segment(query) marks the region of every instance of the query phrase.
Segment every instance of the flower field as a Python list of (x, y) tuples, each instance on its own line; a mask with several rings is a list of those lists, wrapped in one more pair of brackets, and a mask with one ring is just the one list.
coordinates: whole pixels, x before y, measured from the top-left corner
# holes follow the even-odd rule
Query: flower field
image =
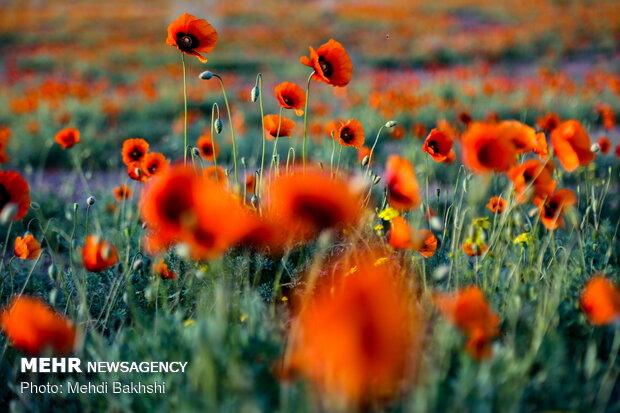
[[(225, 2), (11, 0), (0, 2), (0, 386), (0, 405), (10, 412), (84, 411), (273, 412), (620, 412), (620, 337), (620, 133), (615, 121), (620, 107), (620, 3), (614, 0), (473, 0), (249, 1)], [(44, 358), (81, 362), (82, 370), (45, 371)], [(133, 368), (96, 368), (117, 362)]]

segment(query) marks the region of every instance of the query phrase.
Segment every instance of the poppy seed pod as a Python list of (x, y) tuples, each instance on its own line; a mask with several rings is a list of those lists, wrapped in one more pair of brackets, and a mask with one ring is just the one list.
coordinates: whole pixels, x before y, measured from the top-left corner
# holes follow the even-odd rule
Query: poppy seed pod
[(223, 122), (219, 118), (214, 121), (214, 128), (217, 134), (219, 134), (222, 132), (223, 128)]
[(386, 122), (385, 127), (389, 128), (393, 128), (394, 127), (398, 124), (397, 121), (393, 120), (389, 120), (391, 121)]
[(195, 156), (200, 156), (200, 150), (198, 148), (194, 147), (192, 149), (192, 154)]
[(93, 196), (89, 196), (87, 199), (87, 204), (90, 206), (94, 205), (96, 201), (96, 198)]
[(379, 183), (381, 180), (381, 176), (377, 175), (376, 175), (373, 180), (373, 184), (375, 185)]
[(17, 215), (18, 209), (18, 205), (14, 203), (9, 203), (4, 207), (0, 213), (0, 222), (1, 224), (5, 224), (12, 220)]
[(205, 80), (209, 80), (213, 77), (213, 73), (210, 71), (203, 71), (199, 76), (200, 79)]
[(368, 166), (368, 165), (370, 161), (370, 156), (366, 155), (363, 159), (361, 163), (361, 165), (365, 167)]
[(50, 264), (47, 270), (48, 275), (51, 281), (55, 281), (58, 274), (58, 267), (54, 264)]
[(258, 99), (260, 95), (260, 90), (256, 85), (251, 91), (251, 100), (252, 102), (256, 102)]
[(597, 143), (595, 143), (591, 145), (590, 150), (592, 153), (596, 153), (600, 151), (600, 145)]
[(143, 262), (141, 259), (135, 260), (132, 267), (133, 271), (138, 271), (142, 268), (144, 263)]

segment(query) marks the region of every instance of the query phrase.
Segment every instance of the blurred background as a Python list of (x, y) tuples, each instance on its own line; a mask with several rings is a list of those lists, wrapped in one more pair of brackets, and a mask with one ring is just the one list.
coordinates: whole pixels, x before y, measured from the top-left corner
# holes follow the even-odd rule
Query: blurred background
[[(242, 138), (241, 154), (251, 159), (260, 145), (260, 112), (248, 99), (257, 72), (263, 72), (266, 113), (278, 110), (271, 92), (275, 84), (287, 80), (304, 85), (309, 69), (299, 63), (299, 57), (333, 37), (344, 44), (354, 60), (355, 70), (351, 86), (341, 89), (315, 85), (311, 102), (310, 133), (320, 151), (326, 134), (324, 124), (342, 117), (359, 117), (370, 134), (389, 117), (401, 122), (394, 138), (411, 138), (436, 124), (438, 118), (454, 124), (463, 111), (475, 118), (515, 118), (531, 124), (551, 109), (564, 118), (577, 117), (596, 130), (615, 129), (614, 112), (620, 108), (618, 68), (620, 32), (620, 2), (615, 0), (455, 0), (433, 1), (400, 0), (238, 1), (129, 1), (1, 0), (0, 5), (0, 125), (8, 125), (13, 133), (9, 163), (28, 168), (61, 168), (71, 161), (53, 142), (53, 134), (65, 125), (78, 127), (89, 144), (80, 149), (86, 166), (101, 169), (118, 169), (120, 145), (125, 138), (143, 137), (172, 160), (182, 153), (182, 85), (180, 56), (176, 49), (165, 44), (167, 25), (184, 12), (206, 19), (219, 31), (219, 41), (206, 66), (194, 59), (189, 59), (190, 137), (195, 141), (210, 124), (212, 102), (223, 103), (218, 83), (198, 80), (197, 75), (207, 69), (222, 74), (233, 103), (234, 121)], [(299, 121), (296, 136), (301, 133)]]

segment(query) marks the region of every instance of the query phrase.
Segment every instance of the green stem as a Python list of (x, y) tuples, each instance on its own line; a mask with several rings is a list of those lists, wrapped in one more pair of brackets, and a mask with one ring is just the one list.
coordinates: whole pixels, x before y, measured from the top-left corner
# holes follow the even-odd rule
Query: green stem
[(373, 156), (374, 151), (379, 139), (381, 131), (382, 131), (385, 126), (386, 125), (382, 125), (379, 130), (377, 134), (369, 155), (369, 161), (367, 167), (366, 174), (369, 174), (370, 166), (372, 162)]
[(302, 154), (303, 170), (305, 173), (306, 165), (306, 160), (307, 156), (306, 154), (307, 132), (307, 128), (308, 106), (309, 98), (310, 84), (313, 76), (315, 72), (313, 71), (309, 76), (307, 82), (306, 95), (304, 113), (304, 128), (302, 146)]
[(184, 53), (181, 53), (182, 60), (183, 74), (183, 81), (184, 103), (184, 144), (183, 148), (184, 156), (184, 166), (186, 166), (187, 150), (187, 140), (188, 118), (188, 108), (187, 89), (186, 68), (184, 56)]
[(213, 151), (213, 161), (215, 170), (216, 180), (218, 183), (219, 181), (219, 174), (217, 168), (217, 155), (215, 149), (215, 142), (216, 144), (214, 130), (215, 112), (216, 108), (218, 113), (218, 119), (219, 117), (219, 108), (217, 104), (218, 103), (214, 103), (212, 107), (211, 128), (210, 134), (211, 138), (212, 145)]
[(262, 187), (263, 181), (263, 175), (265, 158), (266, 146), (266, 134), (264, 122), (264, 111), (262, 97), (262, 74), (259, 73), (257, 76), (257, 82), (259, 90), (259, 103), (261, 116), (262, 134), (262, 152), (260, 174), (260, 178), (258, 187), (259, 189), (259, 193)]
[(219, 75), (215, 74), (213, 76), (219, 80), (222, 90), (225, 103), (227, 110), (229, 123), (230, 125), (232, 141), (233, 151), (234, 172), (235, 182), (238, 188), (239, 184), (238, 174), (237, 157), (237, 148), (236, 139), (232, 117), (232, 116), (226, 92), (224, 85), (223, 80)]

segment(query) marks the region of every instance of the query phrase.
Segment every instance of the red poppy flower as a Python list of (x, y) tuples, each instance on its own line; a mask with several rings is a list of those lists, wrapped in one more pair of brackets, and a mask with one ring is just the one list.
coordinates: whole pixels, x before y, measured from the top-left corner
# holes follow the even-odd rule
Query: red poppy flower
[(488, 209), (492, 212), (496, 214), (500, 214), (505, 210), (507, 202), (501, 197), (495, 196), (490, 198), (489, 203), (486, 205)]
[(351, 119), (344, 123), (340, 123), (339, 128), (335, 132), (334, 138), (343, 146), (349, 146), (359, 148), (363, 145), (365, 137), (364, 136), (364, 129), (361, 123), (355, 119)]
[(412, 249), (415, 247), (411, 228), (406, 220), (401, 216), (397, 216), (390, 221), (390, 229), (388, 241), (391, 246), (395, 248), (402, 249)]
[(169, 163), (166, 159), (162, 153), (152, 152), (145, 155), (144, 160), (142, 164), (142, 171), (148, 178), (159, 175), (165, 172), (169, 167)]
[(610, 280), (601, 275), (595, 275), (587, 283), (580, 299), (581, 305), (591, 323), (595, 325), (601, 325), (608, 324), (620, 319), (620, 291), (616, 285)]
[(344, 255), (328, 270), (332, 275), (320, 278), (314, 292), (303, 296), (289, 336), (288, 368), (299, 372), (313, 382), (319, 392), (339, 399), (343, 398), (352, 405), (361, 405), (396, 395), (412, 372), (411, 368), (416, 365), (421, 344), (419, 338), (424, 330), (425, 321), (413, 299), (413, 295), (406, 281), (406, 273), (396, 260), (381, 260), (382, 254), (379, 249), (350, 256)]
[(267, 197), (268, 201), (268, 212), (273, 218), (273, 222), (278, 222), (281, 227), (281, 231), (289, 236), (292, 242), (306, 240), (316, 235), (321, 231), (327, 229), (341, 229), (353, 226), (360, 220), (362, 212), (362, 205), (361, 194), (353, 190), (344, 179), (331, 177), (330, 174), (318, 169), (308, 169), (304, 172), (296, 170), (292, 173), (274, 178)]
[(511, 169), (508, 174), (513, 183), (517, 200), (520, 204), (529, 201), (532, 197), (543, 199), (551, 195), (556, 187), (556, 181), (552, 178), (553, 165), (550, 163), (543, 163), (536, 159), (531, 159)]
[(297, 116), (302, 116), (304, 112), (303, 108), (305, 107), (306, 93), (301, 87), (291, 82), (283, 82), (276, 86), (274, 90), (275, 95), (279, 102), (280, 106), (286, 109), (294, 109)]
[(85, 244), (82, 251), (83, 261), (83, 265), (88, 271), (95, 272), (100, 272), (111, 267), (118, 262), (118, 257), (116, 247), (105, 240), (101, 240), (98, 236), (88, 235), (86, 238)]
[(452, 138), (445, 133), (437, 129), (432, 129), (425, 141), (422, 150), (430, 155), (435, 162), (441, 162), (446, 160), (452, 150), (453, 143)]
[(558, 127), (554, 129), (551, 135), (551, 140), (555, 154), (566, 171), (571, 172), (580, 166), (584, 166), (590, 163), (596, 157), (591, 151), (591, 142), (588, 134), (580, 122), (573, 120), (569, 120), (561, 123)]
[(536, 198), (534, 201), (539, 207), (541, 212), (540, 215), (541, 221), (546, 228), (550, 230), (554, 230), (564, 225), (564, 219), (563, 215), (567, 209), (577, 203), (577, 199), (574, 193), (568, 189), (560, 189), (551, 196), (545, 199)]
[(427, 229), (422, 229), (417, 232), (416, 238), (418, 245), (416, 249), (423, 257), (428, 258), (432, 257), (435, 253), (437, 248), (437, 239), (431, 231)]
[(464, 133), (462, 138), (463, 152), (463, 161), (466, 166), (475, 173), (506, 172), (516, 163), (516, 157), (514, 145), (511, 141), (502, 137), (501, 131), (498, 125), (489, 123), (472, 122)]
[(264, 123), (265, 129), (267, 133), (266, 139), (273, 140), (277, 137), (291, 137), (295, 125), (294, 121), (283, 116), (275, 115), (264, 115)]
[(475, 243), (468, 239), (463, 243), (461, 247), (463, 251), (468, 255), (472, 257), (477, 256), (481, 256), (484, 252), (488, 250), (488, 246), (483, 243)]
[(350, 81), (353, 69), (353, 64), (348, 54), (343, 46), (331, 38), (328, 42), (319, 47), (316, 51), (311, 47), (309, 47), (310, 53), (310, 57), (303, 56), (299, 59), (301, 63), (314, 69), (313, 79), (316, 81), (322, 81), (332, 86), (346, 86)]
[(123, 162), (128, 166), (133, 164), (142, 162), (142, 161), (149, 150), (149, 144), (143, 139), (128, 139), (123, 142), (121, 153), (122, 155)]
[(14, 245), (14, 252), (15, 256), (22, 259), (26, 259), (30, 260), (38, 258), (41, 252), (41, 248), (39, 242), (34, 238), (32, 234), (28, 233), (22, 238), (21, 236), (16, 237)]
[(605, 137), (601, 137), (597, 142), (599, 146), (600, 151), (602, 154), (606, 154), (610, 152), (611, 146), (611, 142), (609, 138)]
[(122, 185), (118, 186), (113, 189), (113, 193), (117, 201), (122, 201), (130, 198), (131, 196), (131, 188), (125, 185)]
[(59, 144), (63, 149), (69, 148), (80, 142), (80, 133), (78, 129), (74, 128), (64, 128), (56, 133), (55, 138), (55, 142)]
[(217, 142), (212, 139), (210, 135), (203, 135), (198, 139), (197, 143), (197, 147), (199, 150), (201, 157), (206, 160), (211, 162), (218, 156), (220, 151)]
[(12, 171), (0, 171), (0, 212), (11, 203), (17, 207), (17, 211), (12, 219), (15, 221), (21, 220), (27, 213), (30, 206), (30, 191), (28, 183), (18, 172)]
[(30, 355), (39, 355), (49, 348), (57, 355), (64, 355), (70, 353), (74, 346), (76, 335), (73, 323), (51, 308), (45, 303), (37, 298), (25, 296), (18, 296), (11, 301), (0, 314), (0, 323), (5, 334), (13, 346)]
[(214, 49), (218, 39), (218, 35), (216, 31), (206, 20), (197, 18), (187, 13), (184, 13), (169, 25), (167, 35), (166, 44), (177, 47), (178, 50), (186, 54), (192, 55), (198, 58), (202, 63), (206, 63), (207, 59), (202, 56), (201, 53), (209, 53)]
[(414, 169), (409, 161), (396, 155), (391, 155), (387, 160), (385, 175), (386, 185), (388, 189), (388, 198), (390, 205), (399, 210), (409, 210), (418, 206), (421, 201), (419, 191), (419, 186), (416, 178)]
[(543, 132), (537, 132), (536, 135), (535, 140), (536, 138), (536, 143), (533, 150), (535, 154), (544, 159), (548, 158), (549, 154), (548, 145), (547, 141), (546, 136)]
[(466, 349), (473, 359), (480, 360), (490, 358), (492, 354), (490, 345), (493, 338), (499, 335), (499, 317), (493, 312), (480, 289), (472, 286), (473, 287), (467, 287), (453, 294), (436, 293), (434, 297), (434, 303), (445, 318), (451, 323), (461, 330), (468, 338)]
[(148, 179), (148, 175), (144, 173), (143, 168), (143, 162), (134, 162), (136, 163), (132, 163), (127, 166), (127, 173), (130, 178), (139, 182), (144, 182)]
[(210, 180), (218, 183), (225, 186), (227, 182), (227, 176), (226, 171), (220, 165), (216, 166), (210, 166), (203, 169), (203, 174), (206, 178)]
[(550, 133), (559, 125), (561, 121), (559, 116), (554, 113), (548, 113), (543, 116), (537, 119), (536, 123), (538, 127), (545, 132)]
[(158, 258), (152, 265), (154, 273), (158, 275), (163, 279), (174, 279), (179, 278), (177, 274), (169, 269), (167, 265), (162, 258)]
[(499, 132), (501, 135), (501, 139), (510, 141), (514, 145), (516, 154), (521, 154), (533, 151), (537, 144), (536, 131), (532, 128), (520, 122), (513, 120), (506, 120), (508, 121), (503, 121), (498, 124)]

